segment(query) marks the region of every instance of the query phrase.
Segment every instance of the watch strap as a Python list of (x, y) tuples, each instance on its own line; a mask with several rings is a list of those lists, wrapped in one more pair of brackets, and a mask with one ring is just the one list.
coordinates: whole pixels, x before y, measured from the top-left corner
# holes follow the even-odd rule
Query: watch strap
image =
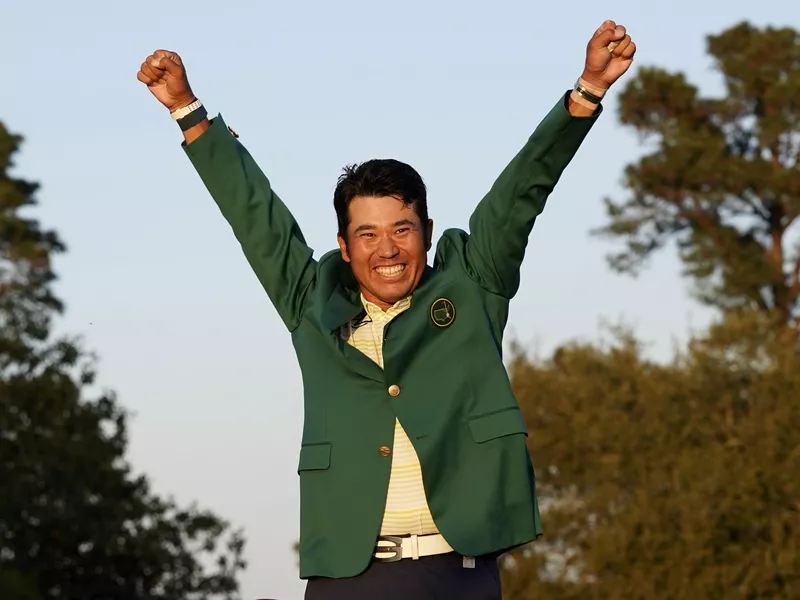
[(600, 104), (607, 90), (591, 85), (579, 77), (574, 86), (574, 95), (577, 95), (588, 102), (596, 105)]
[(197, 98), (193, 102), (186, 106), (178, 109), (170, 113), (171, 117), (176, 121), (178, 121), (183, 118), (184, 118), (192, 112), (200, 108), (202, 104)]
[(184, 117), (177, 120), (178, 125), (183, 132), (193, 127), (203, 121), (207, 116), (207, 111), (205, 107), (201, 105), (200, 107), (194, 110)]

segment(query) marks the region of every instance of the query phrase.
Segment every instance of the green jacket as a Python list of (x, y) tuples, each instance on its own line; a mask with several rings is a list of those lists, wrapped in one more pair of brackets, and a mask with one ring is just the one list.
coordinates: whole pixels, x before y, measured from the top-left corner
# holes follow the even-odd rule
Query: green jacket
[[(441, 533), (457, 552), (468, 557), (508, 550), (536, 539), (542, 533), (532, 465), (526, 445), (527, 429), (509, 382), (501, 351), (510, 302), (519, 287), (519, 272), (530, 232), (546, 200), (598, 116), (576, 119), (566, 111), (566, 96), (561, 98), (480, 202), (469, 222), (470, 233), (455, 229), (445, 230), (437, 245), (433, 263), (414, 292), (410, 308), (386, 328), (383, 370), (339, 337), (338, 328), (362, 312), (358, 288), (350, 270), (337, 249), (315, 260), (296, 222), (250, 154), (230, 132), (220, 115), (185, 151), (238, 239), (250, 264), (292, 336), (303, 378), (305, 415), (298, 469), (301, 497), (300, 576), (351, 577), (367, 569), (379, 533), (390, 475), (391, 455), (383, 456), (379, 448), (392, 445), (396, 415), (418, 452), (430, 510)], [(390, 396), (387, 388), (397, 385), (401, 393)], [(444, 305), (442, 298), (450, 301), (455, 314)]]

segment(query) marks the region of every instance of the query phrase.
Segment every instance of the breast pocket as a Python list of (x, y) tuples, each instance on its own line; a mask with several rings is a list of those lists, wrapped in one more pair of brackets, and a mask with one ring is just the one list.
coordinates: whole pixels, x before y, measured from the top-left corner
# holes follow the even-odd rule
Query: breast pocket
[(520, 409), (516, 406), (498, 410), (494, 412), (470, 418), (467, 423), (473, 440), (478, 443), (484, 443), (491, 440), (512, 435), (521, 434), (528, 435), (528, 430)]

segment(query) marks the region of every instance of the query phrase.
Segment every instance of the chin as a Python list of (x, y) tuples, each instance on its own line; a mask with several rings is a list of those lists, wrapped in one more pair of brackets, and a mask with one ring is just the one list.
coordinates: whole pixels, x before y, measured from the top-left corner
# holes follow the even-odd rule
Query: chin
[(411, 286), (405, 285), (399, 287), (383, 288), (376, 290), (378, 292), (377, 296), (383, 298), (387, 302), (394, 303), (403, 299), (411, 293)]

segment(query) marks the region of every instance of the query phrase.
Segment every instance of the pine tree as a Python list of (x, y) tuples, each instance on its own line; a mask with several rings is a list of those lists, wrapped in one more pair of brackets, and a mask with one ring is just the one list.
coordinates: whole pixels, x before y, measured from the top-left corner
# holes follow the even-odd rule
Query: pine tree
[(770, 313), (783, 325), (797, 328), (800, 315), (800, 248), (797, 243), (800, 190), (800, 33), (790, 28), (759, 28), (743, 23), (707, 38), (707, 48), (725, 84), (725, 97), (705, 97), (680, 73), (671, 73), (657, 67), (642, 68), (620, 96), (620, 121), (632, 127), (651, 145), (652, 151), (625, 169), (625, 185), (632, 194), (625, 202), (606, 201), (610, 223), (599, 232), (626, 241), (626, 249), (610, 258), (614, 270), (635, 275), (653, 253), (675, 241), (688, 276), (694, 280), (698, 299), (725, 312), (747, 309)]

